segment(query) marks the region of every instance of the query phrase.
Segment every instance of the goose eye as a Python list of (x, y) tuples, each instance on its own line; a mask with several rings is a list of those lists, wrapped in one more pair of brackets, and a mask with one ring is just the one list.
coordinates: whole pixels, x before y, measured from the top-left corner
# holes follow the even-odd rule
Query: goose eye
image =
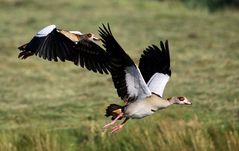
[(181, 101), (184, 101), (184, 97), (179, 97), (177, 98)]
[(89, 38), (93, 35), (89, 33), (88, 35), (87, 33), (87, 37), (89, 37)]

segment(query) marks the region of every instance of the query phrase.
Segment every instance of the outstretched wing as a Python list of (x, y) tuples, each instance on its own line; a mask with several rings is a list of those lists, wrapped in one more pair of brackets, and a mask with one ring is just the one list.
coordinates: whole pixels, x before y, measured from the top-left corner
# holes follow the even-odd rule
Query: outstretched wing
[(19, 54), (19, 58), (24, 59), (34, 54), (44, 59), (57, 61), (59, 60), (64, 61), (66, 60), (74, 62), (77, 65), (79, 65), (84, 68), (85, 66), (89, 70), (96, 72), (103, 73), (108, 73), (108, 56), (106, 52), (99, 46), (95, 43), (89, 40), (85, 39), (80, 39), (80, 32), (70, 32), (63, 30), (57, 29), (55, 25), (51, 25), (44, 28), (36, 34), (30, 42), (19, 47), (18, 49), (22, 51)]
[(151, 95), (151, 92), (147, 86), (139, 70), (136, 66), (132, 60), (125, 52), (118, 43), (113, 36), (111, 32), (109, 24), (108, 24), (107, 28), (103, 23), (103, 25), (102, 29), (100, 26), (99, 31), (100, 35), (102, 39), (103, 45), (108, 53), (111, 60), (111, 67), (110, 73), (111, 73), (115, 88), (117, 89), (118, 95), (122, 99), (128, 102), (138, 100), (140, 100)]
[(140, 59), (139, 68), (143, 76), (145, 81), (146, 81), (149, 88), (152, 92), (162, 97), (164, 89), (171, 75), (170, 62), (170, 58), (168, 42), (166, 39), (165, 45), (162, 41), (160, 41), (160, 45), (161, 49), (155, 45), (150, 46), (144, 50), (143, 54), (142, 54)]

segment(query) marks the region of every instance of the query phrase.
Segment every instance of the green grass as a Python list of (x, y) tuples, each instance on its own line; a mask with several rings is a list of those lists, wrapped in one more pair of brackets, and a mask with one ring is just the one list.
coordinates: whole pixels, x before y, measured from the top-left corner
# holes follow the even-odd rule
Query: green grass
[[(237, 150), (239, 146), (239, 86), (239, 35), (239, 12), (234, 10), (227, 10), (211, 14), (204, 10), (197, 9), (193, 10), (188, 8), (177, 2), (140, 1), (136, 0), (129, 1), (125, 0), (118, 1), (114, 0), (82, 1), (75, 0), (71, 1), (61, 0), (54, 2), (45, 2), (34, 0), (2, 0), (0, 7), (0, 103), (0, 151), (40, 151), (111, 150), (131, 151), (136, 150), (161, 150), (165, 151), (180, 150), (193, 150), (197, 151), (206, 150)], [(49, 24), (56, 24), (59, 28), (97, 33), (98, 26), (108, 21), (111, 25), (112, 31), (121, 45), (133, 59), (137, 63), (144, 48), (153, 43), (158, 45), (160, 40), (169, 40), (171, 57), (172, 77), (165, 90), (165, 97), (181, 95), (187, 96), (193, 102), (193, 106), (173, 106), (145, 119), (129, 121), (123, 130), (111, 136), (110, 131), (103, 130), (102, 126), (111, 120), (104, 118), (105, 109), (109, 103), (122, 103), (118, 97), (109, 76), (96, 74), (75, 66), (71, 63), (57, 63), (45, 61), (35, 56), (23, 61), (17, 58), (18, 52), (17, 47), (26, 42), (40, 29)]]
[(239, 2), (236, 0), (199, 0), (201, 1), (195, 0), (180, 0), (182, 1), (188, 5), (192, 7), (200, 7), (198, 6), (206, 8), (210, 11), (212, 12), (217, 11), (219, 11), (221, 9), (233, 9), (231, 8), (235, 9), (239, 7)]

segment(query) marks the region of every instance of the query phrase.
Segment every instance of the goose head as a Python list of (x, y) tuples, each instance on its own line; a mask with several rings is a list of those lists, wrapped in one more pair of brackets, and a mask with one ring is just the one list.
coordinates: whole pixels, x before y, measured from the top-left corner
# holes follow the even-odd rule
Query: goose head
[(174, 104), (187, 105), (192, 105), (191, 101), (189, 101), (186, 97), (182, 96), (175, 96), (167, 99), (170, 103)]
[(91, 33), (86, 33), (88, 34), (84, 34), (85, 38), (94, 42), (100, 41), (100, 38), (96, 37), (95, 35)]

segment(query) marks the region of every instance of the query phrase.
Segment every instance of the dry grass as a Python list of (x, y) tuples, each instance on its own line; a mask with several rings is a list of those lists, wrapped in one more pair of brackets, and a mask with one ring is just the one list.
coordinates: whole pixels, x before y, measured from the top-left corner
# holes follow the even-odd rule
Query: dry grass
[(58, 151), (89, 150), (99, 150), (109, 151), (113, 149), (118, 150), (124, 150), (129, 151), (140, 150), (157, 151), (155, 150), (170, 151), (178, 151), (176, 150), (188, 151), (192, 150), (197, 151), (214, 151), (237, 150), (239, 143), (239, 137), (235, 127), (227, 128), (220, 127), (213, 125), (205, 125), (199, 122), (197, 118), (195, 118), (187, 122), (183, 120), (180, 121), (168, 120), (163, 121), (157, 124), (153, 124), (148, 125), (146, 124), (149, 120), (139, 124), (134, 123), (124, 129), (124, 131), (113, 135), (108, 133), (101, 128), (94, 122), (86, 124), (77, 128), (63, 129), (57, 129), (53, 130), (48, 128), (23, 128), (16, 130), (11, 130), (0, 132), (0, 150), (8, 151), (9, 150), (13, 151), (17, 150), (32, 151)]

